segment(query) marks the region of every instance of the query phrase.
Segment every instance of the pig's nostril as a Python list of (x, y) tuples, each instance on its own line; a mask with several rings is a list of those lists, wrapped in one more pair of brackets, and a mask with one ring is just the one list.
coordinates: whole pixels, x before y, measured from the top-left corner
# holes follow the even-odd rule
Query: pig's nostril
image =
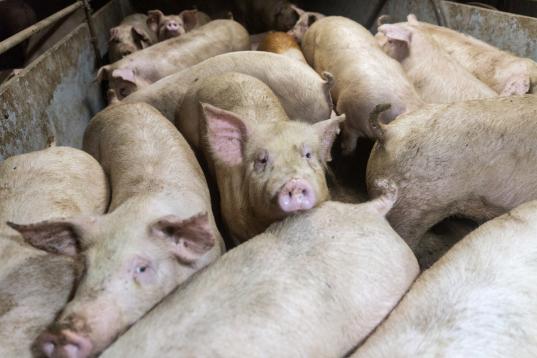
[(46, 357), (52, 357), (53, 353), (55, 349), (55, 345), (54, 343), (49, 341), (50, 342), (44, 342), (42, 346), (42, 350)]

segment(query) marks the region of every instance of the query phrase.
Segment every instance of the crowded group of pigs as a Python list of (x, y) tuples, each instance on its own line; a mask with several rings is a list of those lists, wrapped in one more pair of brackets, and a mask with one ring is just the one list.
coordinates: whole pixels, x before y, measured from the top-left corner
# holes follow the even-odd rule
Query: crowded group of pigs
[[(0, 163), (0, 357), (10, 357), (208, 357), (537, 357), (537, 204), (537, 130), (537, 64), (450, 29), (418, 21), (413, 14), (403, 23), (391, 23), (381, 16), (376, 36), (349, 18), (307, 12), (290, 4), (276, 15), (281, 19), (294, 18), (287, 31), (250, 35), (242, 25), (230, 18), (213, 20), (195, 8), (173, 16), (157, 10), (129, 16), (110, 31), (110, 63), (97, 71), (98, 80), (107, 82), (109, 106), (94, 116), (84, 134), (83, 150), (58, 146), (12, 157)], [(370, 201), (359, 203), (330, 202), (327, 176), (332, 155), (352, 155), (361, 136), (376, 141), (367, 162), (366, 184)], [(432, 226), (451, 216), (465, 217), (481, 225), (458, 242), (421, 275), (416, 253)]]

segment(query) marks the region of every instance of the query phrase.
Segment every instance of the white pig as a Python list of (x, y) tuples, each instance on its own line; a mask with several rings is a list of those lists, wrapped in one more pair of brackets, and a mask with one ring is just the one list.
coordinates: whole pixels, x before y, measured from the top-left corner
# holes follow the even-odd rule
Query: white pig
[(497, 93), (475, 77), (440, 47), (432, 37), (421, 25), (414, 16), (409, 15), (408, 23), (398, 24), (386, 24), (379, 26), (376, 38), (382, 49), (391, 57), (400, 62), (407, 75), (424, 101), (431, 103), (448, 103), (473, 99), (497, 97)]
[(537, 63), (531, 59), (518, 57), (508, 52), (500, 50), (484, 42), (472, 37), (447, 28), (425, 23), (422, 23), (424, 27), (433, 37), (447, 52), (476, 77), (497, 92), (504, 96), (524, 94), (537, 92)]
[(293, 59), (272, 53), (248, 51), (241, 51), (217, 56), (176, 74), (167, 77), (144, 89), (135, 93), (124, 100), (129, 103), (144, 102), (151, 104), (166, 116), (170, 121), (174, 121), (176, 109), (180, 107), (184, 97), (189, 88), (200, 80), (209, 76), (230, 72), (239, 72), (255, 77), (267, 84), (277, 96), (289, 117), (294, 120), (302, 120), (314, 123), (328, 118), (332, 110), (332, 100), (330, 94), (330, 89), (333, 84), (332, 76), (326, 72), (322, 78), (310, 67)]
[(537, 202), (533, 201), (522, 205), (502, 216), (484, 224), (457, 244), (431, 268), (421, 275), (389, 317), (351, 358), (444, 357), (537, 357), (537, 308), (534, 301), (537, 296)]
[(168, 39), (143, 50), (130, 55), (112, 64), (106, 65), (100, 68), (97, 74), (97, 80), (108, 80), (110, 88), (114, 89), (117, 96), (120, 100), (141, 88), (148, 86), (162, 78), (185, 69), (211, 57), (224, 53), (249, 49), (249, 35), (241, 25), (232, 20), (215, 20), (182, 36)]
[(175, 37), (182, 35), (211, 21), (208, 15), (195, 9), (191, 10), (185, 10), (176, 15), (165, 15), (159, 10), (152, 10), (148, 12), (147, 24), (153, 33), (157, 36), (159, 41), (163, 41)]
[(109, 46), (109, 55), (108, 55), (110, 62), (115, 62), (128, 55), (152, 45), (158, 41), (156, 37), (146, 24), (147, 16), (142, 14), (134, 14), (128, 16), (117, 26), (110, 29)]
[(266, 232), (235, 248), (181, 289), (173, 293), (103, 353), (103, 358), (136, 356), (145, 357), (342, 357), (364, 338), (386, 317), (409, 287), (419, 272), (416, 260), (409, 248), (392, 229), (383, 217), (394, 202), (396, 194), (392, 192), (373, 201), (357, 205), (334, 202), (327, 202), (309, 212), (291, 217), (282, 222), (271, 225)]
[(201, 148), (215, 176), (219, 189), (222, 215), (235, 242), (242, 242), (262, 232), (273, 222), (300, 211), (311, 209), (329, 197), (325, 176), (326, 162), (331, 160), (330, 150), (344, 116), (326, 120), (313, 124), (296, 121), (290, 121), (278, 100), (267, 85), (253, 77), (238, 73), (227, 73), (204, 79), (187, 94), (182, 106), (179, 110), (176, 125), (194, 148)]
[(336, 111), (340, 114), (346, 114), (347, 118), (342, 129), (342, 150), (344, 154), (350, 154), (355, 150), (357, 138), (361, 136), (374, 137), (367, 119), (377, 104), (391, 103), (391, 108), (382, 114), (381, 121), (387, 123), (394, 119), (397, 115), (411, 111), (423, 105), (422, 100), (405, 74), (399, 63), (384, 53), (368, 30), (357, 23), (347, 18), (335, 16), (330, 16), (319, 20), (307, 31), (302, 42), (302, 48), (307, 61), (320, 73), (326, 70), (334, 75), (335, 82), (332, 93), (336, 106)]
[(219, 257), (224, 250), (222, 239), (215, 225), (207, 186), (204, 175), (187, 143), (168, 120), (148, 104), (126, 104), (109, 107), (93, 118), (85, 134), (84, 147), (100, 161), (111, 182), (112, 196), (108, 215), (71, 218), (16, 227), (29, 242), (42, 249), (74, 256), (85, 265), (84, 276), (79, 283), (74, 296), (57, 319), (38, 339), (37, 346), (49, 357), (85, 357), (98, 353), (178, 285)]
[(108, 204), (108, 183), (104, 173), (98, 162), (89, 155), (77, 149), (66, 147), (52, 147), (47, 149), (11, 157), (0, 164), (0, 357), (33, 357), (32, 344), (42, 330), (53, 321), (67, 301), (77, 276), (77, 267), (71, 258), (49, 254), (28, 245), (17, 232), (6, 225), (7, 221), (29, 223), (75, 215), (103, 214)]
[(422, 236), (428, 229), (448, 216), (462, 216), (481, 223), (502, 214), (526, 201), (537, 199), (537, 182), (534, 177), (537, 166), (537, 144), (535, 140), (537, 103), (533, 95), (520, 96), (491, 98), (446, 104), (429, 105), (421, 109), (399, 117), (389, 124), (373, 123), (378, 140), (371, 153), (367, 168), (367, 184), (369, 194), (374, 196), (378, 190), (374, 184), (377, 179), (390, 178), (399, 186), (399, 199), (387, 218), (395, 229), (414, 249)]

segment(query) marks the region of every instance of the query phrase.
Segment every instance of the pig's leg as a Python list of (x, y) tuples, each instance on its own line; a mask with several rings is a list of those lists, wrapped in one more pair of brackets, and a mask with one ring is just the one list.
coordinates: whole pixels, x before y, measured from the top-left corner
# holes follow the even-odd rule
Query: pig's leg
[(343, 155), (347, 156), (352, 154), (356, 150), (358, 136), (356, 130), (352, 126), (348, 125), (344, 122), (342, 125), (341, 138), (341, 150)]

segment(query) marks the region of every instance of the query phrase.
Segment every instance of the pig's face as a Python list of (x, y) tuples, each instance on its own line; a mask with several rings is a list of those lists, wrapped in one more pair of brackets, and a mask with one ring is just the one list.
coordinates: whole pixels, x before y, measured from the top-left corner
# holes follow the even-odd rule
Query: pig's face
[(195, 272), (209, 263), (212, 259), (207, 254), (215, 244), (215, 239), (210, 229), (207, 213), (202, 213), (186, 218), (170, 215), (155, 218), (148, 223), (145, 218), (150, 214), (141, 210), (138, 218), (133, 219), (132, 215), (125, 215), (118, 207), (118, 212), (82, 222), (68, 220), (15, 227), (33, 245), (52, 252), (59, 252), (77, 257), (84, 263), (85, 269), (74, 297), (63, 310), (58, 320), (38, 338), (37, 345), (48, 356), (86, 357), (102, 351), (123, 331), (135, 322), (179, 284), (185, 281)]
[(138, 26), (119, 26), (110, 29), (110, 37), (109, 41), (110, 47), (110, 51), (114, 52), (111, 57), (117, 60), (127, 56), (139, 50), (146, 48), (152, 44), (151, 40), (142, 28)]
[(148, 86), (150, 83), (142, 77), (138, 75), (136, 69), (128, 67), (113, 69), (113, 65), (107, 65), (100, 68), (97, 74), (97, 81), (108, 80), (109, 88), (113, 90), (118, 100), (121, 100), (141, 88)]
[(339, 131), (339, 124), (344, 118), (343, 116), (320, 122), (314, 125), (293, 121), (278, 121), (256, 124), (254, 128), (235, 114), (204, 103), (203, 108), (207, 125), (207, 138), (211, 154), (216, 165), (227, 167), (234, 167), (238, 170), (243, 181), (240, 195), (258, 218), (267, 223), (280, 219), (292, 213), (307, 210), (328, 199), (328, 192), (325, 177), (326, 162), (330, 160), (330, 150), (334, 139)]
[(165, 15), (159, 10), (153, 10), (148, 12), (148, 18), (147, 23), (150, 29), (156, 33), (159, 41), (161, 41), (179, 36), (194, 28), (197, 22), (196, 14), (197, 10), (186, 10), (177, 15)]

